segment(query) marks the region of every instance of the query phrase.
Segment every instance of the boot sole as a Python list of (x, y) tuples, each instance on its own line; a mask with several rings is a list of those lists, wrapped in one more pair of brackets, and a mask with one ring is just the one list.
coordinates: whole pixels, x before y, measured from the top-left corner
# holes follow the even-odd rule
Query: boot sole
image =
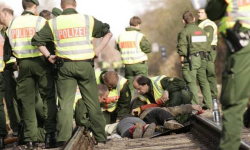
[(140, 138), (142, 137), (143, 129), (142, 124), (140, 123), (136, 123), (136, 125), (135, 129), (133, 133), (133, 139)]
[(151, 123), (147, 128), (143, 135), (143, 138), (149, 138), (153, 135), (155, 131), (156, 125), (155, 123)]

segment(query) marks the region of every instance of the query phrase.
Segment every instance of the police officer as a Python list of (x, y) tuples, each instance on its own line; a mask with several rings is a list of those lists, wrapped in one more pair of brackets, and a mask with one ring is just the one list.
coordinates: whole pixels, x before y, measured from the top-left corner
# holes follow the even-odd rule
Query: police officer
[[(228, 47), (225, 70), (222, 77), (222, 91), (220, 101), (222, 105), (223, 116), (222, 135), (220, 145), (220, 149), (229, 150), (234, 150), (239, 149), (240, 146), (241, 132), (243, 124), (243, 114), (248, 101), (248, 99), (250, 88), (250, 80), (249, 76), (250, 72), (250, 46), (249, 42), (250, 20), (250, 1), (240, 0), (219, 0), (215, 1), (210, 1), (205, 9), (209, 19), (214, 20), (222, 19), (220, 20), (219, 33), (225, 33), (229, 36), (224, 37), (225, 42), (227, 43)], [(235, 23), (239, 19), (241, 26), (239, 26)], [(238, 38), (232, 40), (232, 37), (235, 37), (235, 33)], [(234, 34), (230, 34), (233, 30)]]
[(217, 81), (215, 71), (214, 61), (215, 61), (217, 53), (217, 43), (218, 39), (217, 32), (218, 31), (217, 26), (214, 22), (209, 19), (208, 19), (206, 14), (205, 9), (199, 9), (198, 12), (198, 21), (199, 25), (198, 26), (203, 29), (206, 33), (208, 37), (208, 42), (211, 46), (208, 47), (208, 54), (207, 61), (208, 59), (207, 67), (206, 71), (207, 79), (209, 83), (212, 99), (216, 99), (217, 101), (217, 93), (218, 95), (217, 86)]
[[(5, 93), (4, 95), (8, 112), (8, 117), (9, 115), (11, 129), (13, 130), (13, 135), (15, 135), (17, 134), (18, 126), (18, 122), (20, 122), (21, 106), (19, 101), (17, 101), (16, 90), (16, 81), (13, 73), (17, 68), (16, 62), (16, 58), (15, 57), (11, 57), (11, 59), (7, 62), (6, 63), (4, 72), (5, 88)], [(13, 18), (13, 9), (6, 5), (4, 5), (0, 8), (2, 9), (0, 13), (1, 13), (0, 24), (4, 25), (4, 27), (8, 27)], [(4, 38), (5, 31), (4, 28), (2, 28), (1, 33)]]
[[(4, 105), (3, 101), (5, 85), (4, 84), (4, 77), (3, 73), (5, 65), (3, 58), (3, 52), (4, 38), (3, 33), (1, 28), (0, 32), (1, 30), (0, 37), (0, 149), (4, 149), (5, 148), (4, 139), (5, 137), (8, 133), (6, 127), (6, 121), (4, 109)], [(2, 14), (2, 10), (0, 7), (0, 15), (2, 15), (1, 12)], [(1, 20), (1, 16), (0, 18)]]
[(109, 93), (108, 97), (105, 101), (101, 103), (101, 108), (103, 113), (106, 120), (106, 124), (110, 124), (112, 123), (119, 122), (119, 121), (124, 115), (129, 114), (129, 110), (131, 99), (131, 94), (128, 85), (127, 79), (119, 75), (114, 71), (105, 71), (101, 72), (96, 72), (96, 76), (97, 84), (104, 84), (108, 87), (109, 91)]
[(192, 95), (192, 93), (186, 90), (186, 86), (185, 82), (177, 78), (167, 77), (163, 75), (159, 76), (153, 77), (152, 78), (148, 78), (144, 76), (138, 76), (134, 78), (133, 85), (136, 90), (137, 90), (139, 94), (138, 97), (140, 101), (146, 102), (146, 104), (157, 104), (160, 106), (164, 106), (168, 107), (177, 106), (183, 104), (187, 104), (191, 103)]
[[(41, 31), (36, 34), (32, 40), (32, 45), (36, 45), (44, 55), (51, 63), (55, 63), (56, 59), (64, 62), (64, 63), (58, 72), (57, 87), (59, 106), (57, 130), (58, 128), (58, 144), (60, 145), (64, 144), (71, 137), (72, 133), (73, 107), (75, 92), (78, 84), (82, 97), (87, 107), (91, 124), (91, 128), (96, 141), (101, 142), (106, 142), (106, 135), (104, 130), (105, 124), (105, 120), (101, 111), (98, 99), (97, 84), (96, 85), (94, 70), (92, 65), (94, 56), (96, 58), (107, 44), (112, 36), (112, 33), (109, 32), (109, 25), (101, 22), (91, 16), (78, 14), (76, 10), (76, 0), (61, 0), (61, 6), (63, 10), (62, 15), (50, 20), (43, 28)], [(45, 46), (47, 41), (54, 41), (56, 48), (56, 55), (51, 55)], [(96, 47), (94, 51), (91, 41), (93, 37), (98, 38), (103, 37), (103, 38), (98, 47)]]
[[(44, 107), (47, 107), (48, 111), (45, 115), (45, 129), (46, 133), (45, 146), (47, 148), (56, 147), (56, 139), (55, 135), (56, 127), (56, 108), (55, 93), (53, 76), (52, 72), (52, 68), (50, 64), (38, 49), (37, 47), (31, 45), (31, 40), (35, 33), (41, 30), (41, 28), (45, 25), (46, 21), (43, 17), (33, 16), (39, 4), (38, 0), (23, 0), (22, 3), (24, 10), (21, 16), (14, 19), (6, 32), (7, 33), (4, 50), (5, 54), (9, 56), (13, 53), (14, 56), (18, 59), (19, 67), (19, 75), (17, 79), (17, 93), (18, 99), (22, 102), (24, 126), (24, 140), (27, 144), (27, 147), (32, 149), (36, 146), (35, 142), (37, 141), (37, 126), (35, 110), (35, 99), (36, 85), (38, 85), (39, 91), (44, 103)], [(4, 60), (7, 61), (8, 57)]]
[(131, 91), (132, 97), (134, 94), (134, 88), (132, 82), (134, 77), (138, 75), (148, 76), (148, 67), (145, 61), (149, 59), (148, 58), (146, 54), (151, 52), (151, 45), (147, 40), (144, 34), (140, 33), (140, 30), (141, 20), (139, 17), (135, 16), (130, 19), (130, 27), (126, 28), (126, 31), (121, 34), (120, 35), (116, 40), (116, 43), (115, 48), (120, 51), (122, 61), (125, 66), (125, 78), (128, 79), (129, 85), (129, 87)]
[(181, 58), (183, 77), (188, 86), (193, 94), (192, 104), (199, 104), (198, 95), (198, 90), (196, 82), (197, 77), (201, 86), (202, 87), (206, 89), (204, 93), (203, 94), (205, 103), (205, 107), (210, 108), (212, 107), (212, 104), (210, 91), (209, 84), (206, 77), (206, 67), (207, 63), (206, 56), (207, 46), (208, 46), (206, 33), (194, 23), (195, 19), (192, 13), (188, 11), (183, 14), (183, 22), (185, 25), (184, 29), (178, 34), (178, 46), (177, 44), (178, 53), (181, 57)]

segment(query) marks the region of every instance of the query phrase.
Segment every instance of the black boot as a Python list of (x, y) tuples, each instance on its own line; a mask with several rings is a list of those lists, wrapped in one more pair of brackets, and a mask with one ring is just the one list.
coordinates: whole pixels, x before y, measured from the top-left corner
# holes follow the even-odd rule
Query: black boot
[(4, 136), (0, 136), (0, 150), (4, 149), (5, 147), (4, 139), (5, 137)]
[(24, 145), (25, 144), (24, 139), (24, 124), (22, 120), (18, 125), (18, 145)]
[(28, 142), (26, 143), (27, 149), (28, 150), (32, 150), (37, 148), (37, 144), (34, 142)]
[(250, 105), (247, 110), (245, 112), (243, 116), (243, 122), (245, 127), (248, 128), (250, 127)]
[(56, 137), (55, 133), (49, 133), (45, 135), (45, 147), (46, 149), (51, 148), (55, 148), (57, 143)]

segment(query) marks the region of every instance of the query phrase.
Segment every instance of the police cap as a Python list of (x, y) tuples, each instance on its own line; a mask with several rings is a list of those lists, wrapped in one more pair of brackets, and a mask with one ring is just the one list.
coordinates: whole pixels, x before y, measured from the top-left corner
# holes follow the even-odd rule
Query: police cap
[(59, 9), (55, 7), (52, 9), (52, 14), (57, 17), (58, 15), (59, 17), (62, 13), (63, 12)]
[(23, 1), (32, 2), (38, 6), (39, 5), (39, 1), (37, 0), (25, 0)]

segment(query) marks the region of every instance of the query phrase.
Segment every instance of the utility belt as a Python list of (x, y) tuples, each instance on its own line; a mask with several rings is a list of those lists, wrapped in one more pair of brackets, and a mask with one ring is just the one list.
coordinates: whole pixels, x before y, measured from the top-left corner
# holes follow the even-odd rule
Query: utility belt
[[(239, 20), (237, 20), (233, 28), (226, 29), (226, 34), (222, 33), (222, 32), (220, 33), (222, 36), (225, 42), (228, 47), (229, 52), (232, 54), (239, 51), (243, 48), (249, 44), (250, 36), (250, 30), (248, 29), (244, 30), (243, 32), (242, 28), (243, 29), (241, 24)], [(241, 29), (242, 31), (240, 31)]]
[(54, 64), (54, 68), (57, 69), (61, 67), (62, 67), (65, 62), (87, 62), (91, 63), (91, 64), (94, 68), (94, 59), (80, 60), (72, 60), (63, 58), (57, 57), (55, 63)]
[(207, 58), (208, 53), (206, 52), (200, 51), (202, 52), (198, 52), (191, 54), (191, 56), (195, 56), (196, 57), (200, 56), (202, 59)]
[[(147, 62), (143, 61), (142, 62), (134, 63), (137, 64), (145, 64)], [(135, 65), (133, 64), (124, 64), (127, 65)]]

